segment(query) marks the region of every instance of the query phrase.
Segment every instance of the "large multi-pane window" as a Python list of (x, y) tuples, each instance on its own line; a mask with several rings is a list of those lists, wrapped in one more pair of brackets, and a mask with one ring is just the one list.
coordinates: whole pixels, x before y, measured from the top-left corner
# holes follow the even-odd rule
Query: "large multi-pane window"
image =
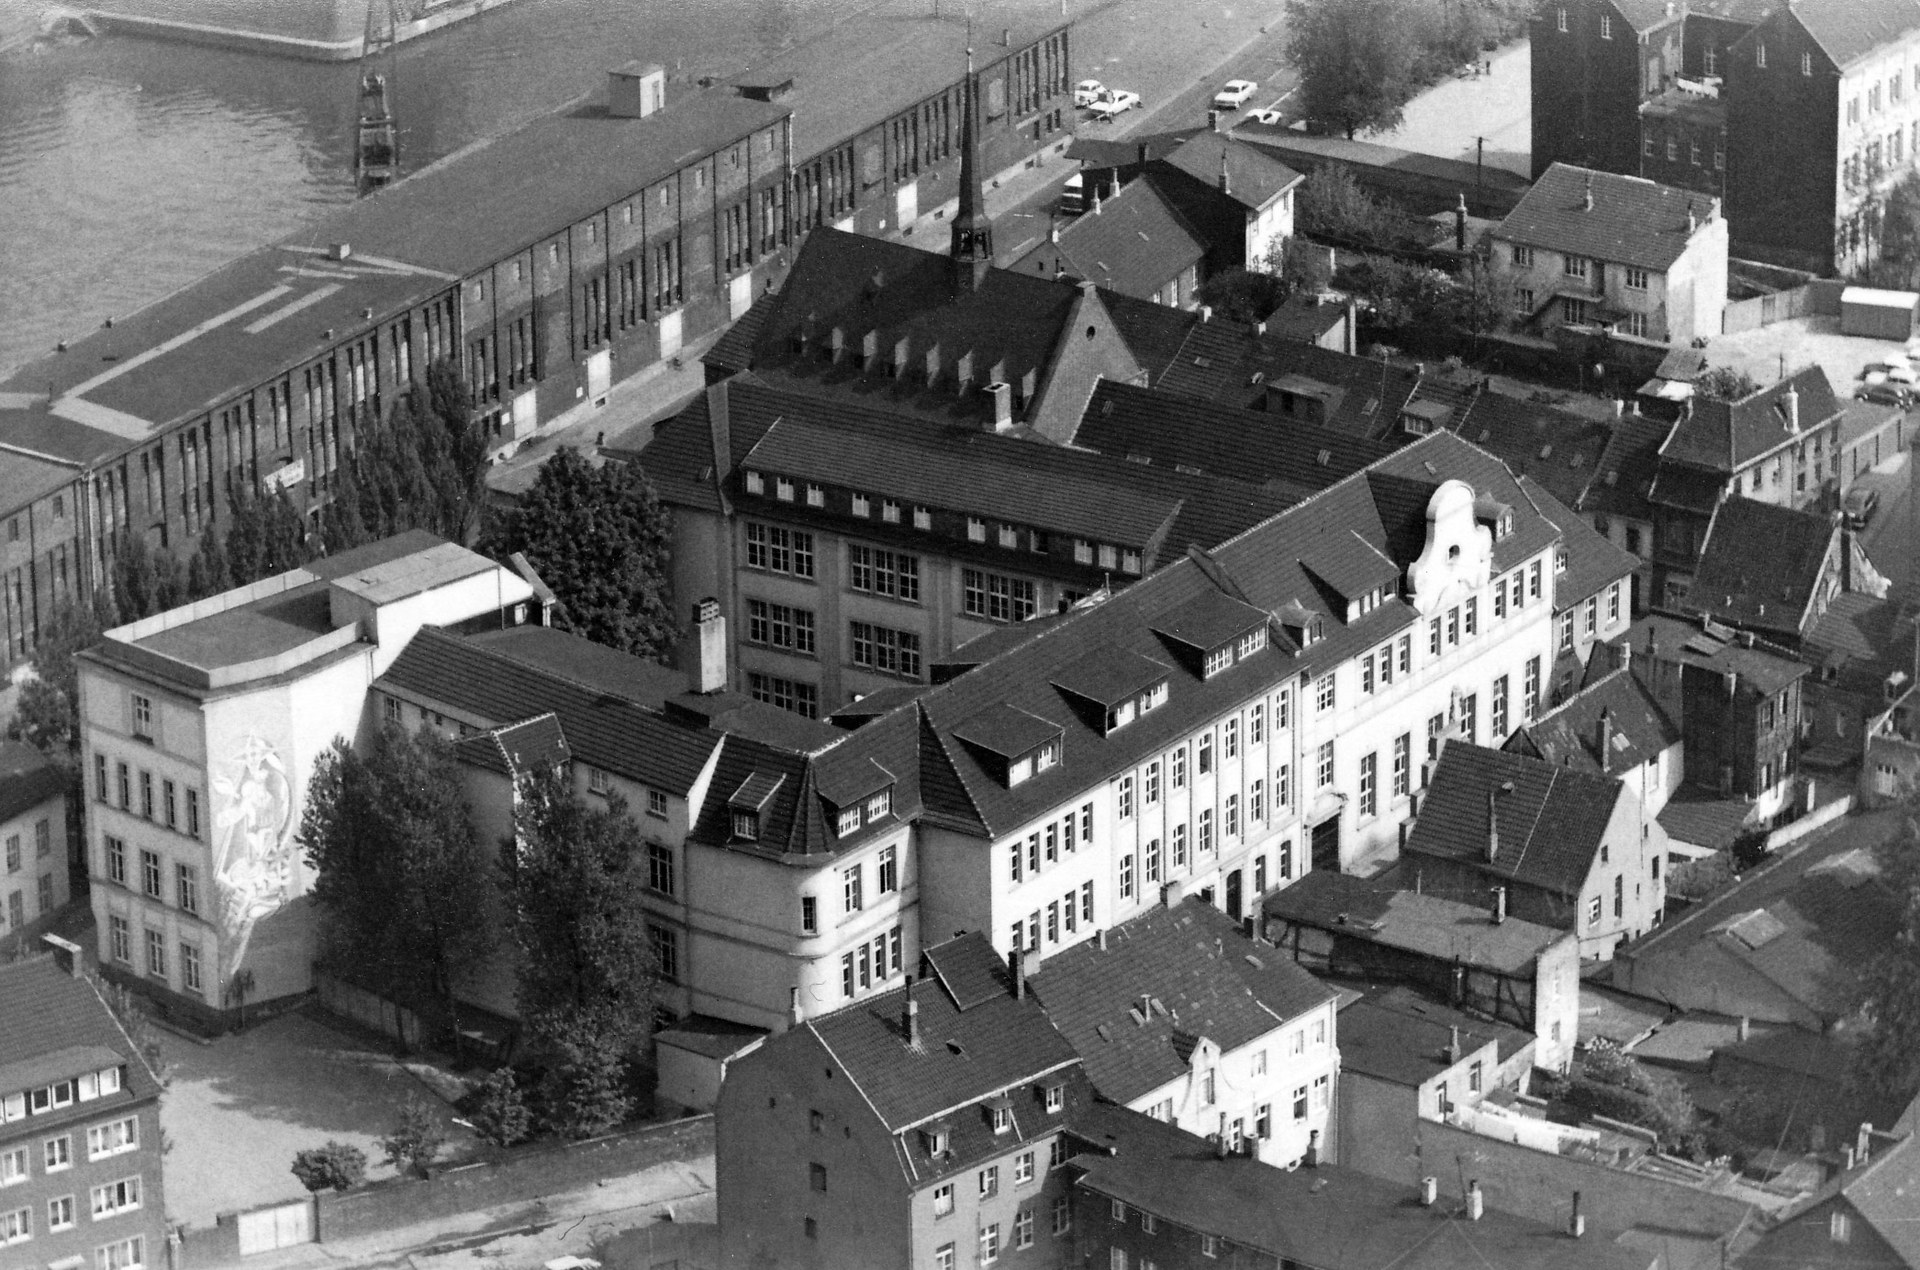
[(912, 554), (889, 551), (852, 544), (849, 548), (849, 584), (854, 590), (910, 602), (918, 602), (920, 595), (920, 559)]
[(965, 612), (969, 615), (999, 622), (1025, 621), (1034, 615), (1036, 602), (1034, 582), (973, 569), (965, 569), (963, 573), (963, 600)]
[(1358, 814), (1363, 817), (1371, 817), (1377, 814), (1377, 753), (1370, 752), (1361, 756), (1359, 772)]
[(818, 689), (815, 685), (757, 672), (749, 672), (747, 677), (750, 696), (754, 699), (811, 718), (818, 718)]
[(811, 579), (815, 575), (813, 534), (781, 527), (749, 522), (746, 527), (747, 563), (749, 567)]
[(851, 659), (856, 666), (885, 673), (918, 678), (921, 672), (921, 640), (917, 634), (858, 621), (850, 623)]
[(747, 601), (748, 615), (748, 640), (752, 643), (810, 655), (814, 653), (816, 647), (814, 614), (806, 609), (751, 599)]

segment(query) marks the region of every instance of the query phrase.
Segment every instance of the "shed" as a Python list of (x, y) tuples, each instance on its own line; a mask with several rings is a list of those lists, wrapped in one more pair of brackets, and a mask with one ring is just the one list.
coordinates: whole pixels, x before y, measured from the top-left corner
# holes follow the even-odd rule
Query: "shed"
[(1916, 305), (1920, 305), (1920, 293), (1849, 286), (1842, 291), (1840, 332), (1845, 335), (1904, 341), (1913, 334)]

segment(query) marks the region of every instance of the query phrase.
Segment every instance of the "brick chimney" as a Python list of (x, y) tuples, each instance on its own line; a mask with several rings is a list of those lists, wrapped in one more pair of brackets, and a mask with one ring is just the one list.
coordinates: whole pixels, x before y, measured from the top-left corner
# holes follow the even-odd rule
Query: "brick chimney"
[(907, 1044), (911, 1047), (918, 1047), (921, 1042), (920, 1026), (918, 1015), (919, 1006), (914, 994), (914, 982), (910, 977), (906, 985), (903, 1015), (903, 1030)]
[(1598, 748), (1598, 761), (1603, 775), (1609, 774), (1611, 746), (1613, 735), (1613, 722), (1609, 708), (1603, 707), (1596, 724), (1596, 741)]
[(724, 690), (728, 684), (726, 625), (718, 600), (710, 596), (699, 601), (692, 609), (696, 643), (693, 691), (708, 694)]

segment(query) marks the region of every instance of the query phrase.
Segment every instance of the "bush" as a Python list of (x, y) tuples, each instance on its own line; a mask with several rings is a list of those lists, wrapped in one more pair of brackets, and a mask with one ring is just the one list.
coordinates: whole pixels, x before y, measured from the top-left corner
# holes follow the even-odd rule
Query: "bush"
[(545, 1100), (548, 1108), (547, 1129), (578, 1140), (593, 1137), (621, 1124), (631, 1113), (635, 1103), (629, 1091), (624, 1058), (609, 1046), (588, 1041), (560, 1045), (564, 1061), (549, 1073)]
[(439, 1120), (436, 1107), (418, 1094), (409, 1094), (394, 1128), (380, 1143), (386, 1159), (401, 1173), (423, 1178), (430, 1176), (431, 1167), (446, 1141), (446, 1136)]
[(479, 1089), (470, 1117), (476, 1131), (484, 1140), (503, 1148), (513, 1146), (530, 1136), (532, 1116), (512, 1068), (502, 1067), (493, 1072)]
[(1602, 1116), (1648, 1129), (1657, 1136), (1659, 1149), (1670, 1153), (1697, 1155), (1705, 1148), (1697, 1109), (1679, 1081), (1664, 1073), (1652, 1072), (1617, 1047), (1605, 1041), (1595, 1041), (1575, 1073), (1557, 1090), (1556, 1101), (1584, 1116)]
[(343, 1193), (364, 1181), (367, 1162), (364, 1152), (349, 1144), (330, 1140), (321, 1147), (304, 1150), (296, 1154), (291, 1170), (307, 1190), (315, 1193), (328, 1189)]

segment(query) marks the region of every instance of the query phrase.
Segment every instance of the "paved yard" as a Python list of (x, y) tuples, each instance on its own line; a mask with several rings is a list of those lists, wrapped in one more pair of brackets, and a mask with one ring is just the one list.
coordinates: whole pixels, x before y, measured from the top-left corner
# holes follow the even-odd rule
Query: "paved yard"
[(1447, 77), (1408, 103), (1401, 127), (1384, 133), (1369, 134), (1359, 139), (1452, 159), (1472, 161), (1479, 155), (1487, 165), (1531, 177), (1531, 120), (1530, 45), (1522, 39), (1487, 55), (1490, 74)]
[(1844, 397), (1852, 392), (1863, 365), (1901, 347), (1893, 342), (1839, 334), (1837, 315), (1796, 318), (1736, 334), (1714, 337), (1704, 351), (1710, 364), (1728, 366), (1744, 370), (1761, 384), (1773, 384), (1783, 375), (1816, 363), (1824, 369), (1836, 392)]
[[(308, 1014), (293, 1013), (205, 1045), (169, 1036), (165, 1049), (172, 1066), (172, 1082), (163, 1102), (162, 1125), (171, 1146), (166, 1163), (167, 1210), (172, 1220), (209, 1226), (220, 1213), (302, 1196), (305, 1192), (289, 1170), (295, 1152), (333, 1138), (356, 1145), (368, 1154), (371, 1177), (388, 1176), (393, 1171), (381, 1161), (376, 1139), (388, 1131), (407, 1095), (427, 1091), (390, 1056)], [(467, 1131), (450, 1124), (451, 1110), (435, 1101), (447, 1118), (452, 1151), (463, 1151), (474, 1141)]]

